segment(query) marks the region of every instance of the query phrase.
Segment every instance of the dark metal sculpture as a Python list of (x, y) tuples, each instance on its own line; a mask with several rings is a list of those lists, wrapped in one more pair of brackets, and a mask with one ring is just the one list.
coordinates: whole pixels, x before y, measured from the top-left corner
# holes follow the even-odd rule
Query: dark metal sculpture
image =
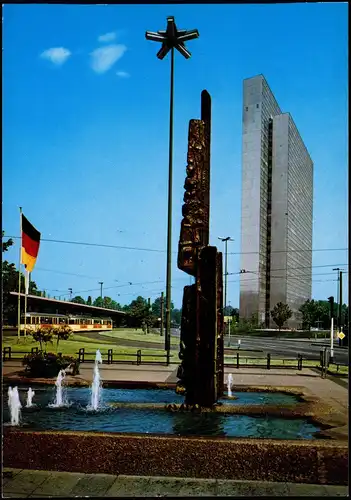
[(185, 190), (178, 254), (178, 267), (196, 278), (196, 284), (184, 288), (182, 312), (180, 347), (179, 357), (181, 361), (178, 371), (177, 393), (185, 393), (185, 404), (211, 407), (223, 392), (223, 319), (222, 255), (216, 247), (208, 246), (209, 240), (210, 161), (211, 117), (211, 97), (205, 89), (201, 95), (201, 120), (190, 120), (189, 126), (187, 175), (184, 186)]

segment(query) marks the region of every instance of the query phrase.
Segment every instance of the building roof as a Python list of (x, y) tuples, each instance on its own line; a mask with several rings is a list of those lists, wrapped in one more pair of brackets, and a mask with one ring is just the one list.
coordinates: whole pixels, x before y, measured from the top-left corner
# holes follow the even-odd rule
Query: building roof
[[(80, 304), (75, 302), (67, 301), (44, 297), (28, 294), (27, 297), (28, 300), (35, 300), (44, 302), (48, 303), (49, 302), (55, 304), (63, 305), (71, 307), (78, 307), (84, 310), (94, 312), (102, 312), (106, 313), (107, 312), (116, 314), (127, 315), (126, 312), (108, 308), (98, 307), (90, 305), (84, 304)], [(18, 292), (10, 292), (10, 294), (18, 297)], [(25, 297), (25, 294), (21, 292), (20, 297)]]

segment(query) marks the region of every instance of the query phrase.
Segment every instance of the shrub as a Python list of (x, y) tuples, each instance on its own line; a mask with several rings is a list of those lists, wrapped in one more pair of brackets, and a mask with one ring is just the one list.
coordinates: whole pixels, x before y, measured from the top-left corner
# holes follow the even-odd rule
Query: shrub
[(51, 352), (47, 353), (41, 351), (37, 353), (32, 353), (25, 356), (22, 363), (31, 376), (36, 377), (52, 378), (58, 376), (59, 371), (67, 368), (71, 365), (72, 375), (76, 375), (79, 374), (79, 364), (77, 358), (70, 356), (61, 356)]
[(55, 327), (54, 326), (52, 334), (57, 337), (56, 349), (58, 349), (59, 341), (62, 340), (68, 340), (72, 333), (72, 328), (68, 325), (60, 325), (59, 327)]

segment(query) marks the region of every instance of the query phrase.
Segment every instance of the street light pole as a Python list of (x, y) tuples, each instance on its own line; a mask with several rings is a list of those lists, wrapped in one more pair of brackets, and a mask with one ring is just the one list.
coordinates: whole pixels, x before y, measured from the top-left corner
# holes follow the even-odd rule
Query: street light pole
[(145, 32), (146, 39), (152, 41), (161, 42), (162, 46), (156, 56), (161, 60), (171, 51), (170, 96), (170, 113), (169, 136), (169, 164), (168, 187), (168, 218), (167, 241), (167, 256), (166, 279), (166, 318), (165, 349), (167, 352), (167, 365), (170, 361), (170, 340), (171, 318), (171, 273), (172, 255), (171, 251), (172, 237), (172, 187), (173, 165), (173, 111), (174, 89), (174, 49), (176, 49), (187, 59), (191, 57), (190, 53), (186, 48), (184, 42), (197, 38), (199, 34), (197, 30), (178, 30), (173, 16), (167, 17), (167, 29), (156, 32)]
[(337, 323), (338, 329), (340, 332), (342, 324), (342, 273), (343, 269), (339, 268), (333, 268), (333, 271), (337, 271), (337, 302), (338, 306)]
[(171, 271), (172, 255), (171, 251), (172, 245), (172, 189), (173, 167), (173, 118), (174, 84), (174, 49), (173, 46), (171, 50), (170, 95), (170, 112), (169, 135), (169, 164), (168, 187), (168, 218), (167, 241), (167, 256), (166, 279), (166, 326), (165, 345), (165, 349), (167, 352), (167, 364), (169, 364), (170, 356), (170, 340), (171, 318)]
[[(218, 237), (221, 241), (225, 243), (225, 277), (224, 296), (224, 312), (225, 312), (227, 304), (227, 278), (228, 274), (227, 263), (228, 254), (227, 249), (227, 245), (228, 241), (235, 241), (230, 237), (229, 236), (224, 238), (222, 237)], [(230, 347), (230, 338), (229, 336), (228, 347)], [(225, 316), (225, 314), (222, 315)]]
[(343, 274), (342, 270), (340, 270), (339, 279), (339, 301), (340, 299), (339, 306), (339, 330), (340, 332), (343, 326), (342, 317), (342, 274)]
[(100, 294), (101, 298), (103, 298), (102, 294), (103, 296), (103, 282), (99, 282), (100, 286)]

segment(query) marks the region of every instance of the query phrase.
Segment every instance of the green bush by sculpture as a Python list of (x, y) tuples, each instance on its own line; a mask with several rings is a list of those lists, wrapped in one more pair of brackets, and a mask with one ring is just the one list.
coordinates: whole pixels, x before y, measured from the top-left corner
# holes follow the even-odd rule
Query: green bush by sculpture
[(53, 338), (56, 337), (56, 350), (58, 347), (60, 340), (66, 340), (72, 335), (72, 329), (67, 325), (59, 325), (61, 326), (43, 327), (37, 327), (34, 331), (28, 330), (27, 333), (31, 335), (35, 341), (40, 342), (40, 351), (36, 353), (32, 353), (25, 356), (22, 363), (31, 376), (36, 377), (56, 377), (60, 370), (66, 369), (71, 366), (72, 375), (76, 375), (79, 374), (79, 364), (78, 359), (71, 356), (64, 356), (46, 351), (48, 344), (53, 344)]
[(39, 352), (29, 354), (24, 357), (22, 363), (28, 373), (32, 377), (38, 377), (49, 378), (56, 377), (60, 371), (66, 369), (70, 366), (72, 375), (76, 375), (79, 374), (79, 363), (77, 359), (71, 356), (56, 354), (55, 353), (39, 351)]

